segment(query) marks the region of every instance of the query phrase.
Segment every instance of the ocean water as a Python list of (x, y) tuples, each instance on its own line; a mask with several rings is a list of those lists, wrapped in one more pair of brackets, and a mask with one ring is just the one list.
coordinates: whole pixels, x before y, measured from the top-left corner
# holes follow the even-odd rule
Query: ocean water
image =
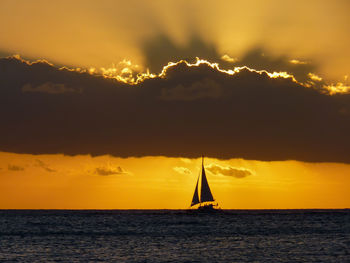
[(59, 210), (0, 210), (0, 262), (350, 262), (350, 210), (231, 210), (216, 214), (189, 214), (184, 211), (150, 210), (75, 211)]

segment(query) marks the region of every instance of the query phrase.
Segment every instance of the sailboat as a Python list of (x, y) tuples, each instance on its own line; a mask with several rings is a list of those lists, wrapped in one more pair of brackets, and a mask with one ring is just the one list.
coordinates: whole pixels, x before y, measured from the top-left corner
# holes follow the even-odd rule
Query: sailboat
[[(195, 210), (208, 212), (217, 211), (218, 207), (218, 205), (215, 201), (208, 183), (205, 171), (204, 164), (204, 158), (202, 155), (202, 163), (201, 172), (198, 177), (195, 189), (191, 203), (190, 207), (194, 209), (190, 210)], [(201, 184), (201, 188), (199, 192), (199, 183)]]

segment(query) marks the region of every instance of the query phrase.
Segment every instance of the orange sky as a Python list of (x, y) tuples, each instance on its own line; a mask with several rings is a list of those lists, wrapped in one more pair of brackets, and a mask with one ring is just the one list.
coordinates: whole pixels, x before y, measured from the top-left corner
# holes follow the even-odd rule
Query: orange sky
[[(113, 209), (183, 209), (189, 206), (193, 193), (200, 166), (200, 159), (191, 159), (156, 157), (130, 158), (125, 159), (108, 156), (93, 157), (89, 156), (38, 155), (16, 154), (1, 152), (0, 157), (0, 209), (7, 209)], [(350, 208), (350, 194), (348, 190), (350, 186), (350, 165), (330, 163), (308, 163), (292, 161), (274, 162), (249, 161), (240, 159), (224, 160), (206, 159), (207, 176), (215, 198), (221, 207), (227, 209), (332, 208)], [(242, 179), (231, 176), (225, 176), (219, 173), (214, 174), (209, 171), (211, 165), (217, 165), (223, 169), (227, 168), (246, 169), (251, 173)]]
[(2, 0), (0, 4), (0, 24), (7, 25), (0, 27), (0, 54), (17, 54), (34, 59), (44, 58), (55, 63), (69, 66), (107, 68), (125, 59), (146, 68), (147, 67), (145, 43), (155, 43), (160, 36), (164, 36), (176, 49), (187, 48), (193, 38), (197, 38), (202, 47), (206, 45), (215, 47), (220, 55), (228, 54), (239, 59), (252, 48), (259, 47), (276, 56), (286, 56), (292, 59), (299, 59), (317, 64), (318, 73), (333, 81), (344, 81), (344, 76), (350, 75), (350, 37), (348, 33), (349, 17), (349, 2), (341, 0), (333, 1), (320, 1), (316, 0), (304, 1), (255, 0), (251, 1), (181, 1), (142, 0), (118, 1), (111, 0), (95, 1), (78, 0), (73, 2), (66, 0), (54, 1), (34, 0), (30, 1), (20, 0)]
[[(280, 76), (291, 76), (295, 73), (303, 73), (308, 79), (299, 81), (304, 89), (317, 86), (325, 88), (333, 95), (337, 92), (350, 94), (350, 66), (349, 1), (340, 0), (330, 1), (309, 0), (305, 1), (256, 0), (252, 1), (190, 1), (134, 0), (124, 1), (104, 0), (98, 1), (78, 0), (74, 1), (66, 0), (47, 1), (41, 0), (0, 0), (0, 58), (15, 54), (31, 61), (38, 59), (46, 59), (57, 67), (65, 66), (80, 72), (82, 67), (92, 74), (99, 74), (134, 84), (132, 77), (141, 72), (152, 78), (156, 76), (148, 73), (156, 73), (175, 57), (189, 61), (201, 53), (201, 59), (219, 63), (222, 69), (233, 69), (235, 63), (251, 62), (250, 68), (280, 72)], [(69, 156), (60, 154), (44, 155), (19, 154), (3, 152), (0, 144), (0, 209), (163, 209), (181, 209), (189, 207), (200, 166), (200, 160), (162, 157), (119, 158), (106, 155), (93, 157), (87, 155)], [(350, 165), (339, 163), (308, 163), (297, 161), (264, 162), (239, 159), (224, 160), (206, 159), (208, 180), (214, 195), (221, 207), (227, 209), (345, 208), (350, 208)], [(10, 84), (8, 89), (20, 96), (39, 96), (46, 92), (51, 96), (60, 96), (67, 91), (75, 95), (82, 92), (82, 88), (75, 90), (61, 80), (27, 83), (16, 92)], [(338, 119), (347, 121), (350, 110), (347, 105), (340, 107)], [(193, 84), (191, 89), (203, 88), (203, 82)], [(23, 100), (14, 100), (22, 111)], [(8, 128), (17, 121), (9, 117)], [(24, 120), (17, 122), (25, 125), (34, 120)], [(56, 115), (61, 117), (62, 109), (58, 108)], [(214, 82), (209, 80), (207, 86), (212, 87)], [(222, 118), (222, 128), (228, 119)], [(176, 89), (185, 89), (181, 83)], [(246, 174), (239, 178), (238, 172)], [(1, 87), (8, 94), (7, 87)], [(296, 69), (292, 73), (286, 69)], [(40, 72), (34, 76), (45, 75)], [(110, 113), (111, 119), (116, 114)], [(3, 144), (8, 146), (5, 138)]]

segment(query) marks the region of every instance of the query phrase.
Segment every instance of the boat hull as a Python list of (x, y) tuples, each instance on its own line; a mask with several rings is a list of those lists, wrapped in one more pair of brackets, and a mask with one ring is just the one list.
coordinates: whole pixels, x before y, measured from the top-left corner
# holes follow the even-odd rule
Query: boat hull
[(221, 209), (216, 206), (212, 204), (207, 204), (209, 205), (202, 205), (198, 207), (193, 209), (191, 209), (187, 210), (192, 213), (199, 213), (208, 214), (221, 212)]

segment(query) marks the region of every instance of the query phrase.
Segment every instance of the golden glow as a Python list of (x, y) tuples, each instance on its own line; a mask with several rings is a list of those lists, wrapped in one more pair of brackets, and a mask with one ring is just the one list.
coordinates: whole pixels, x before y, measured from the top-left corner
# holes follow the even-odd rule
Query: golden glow
[[(201, 163), (201, 159), (192, 159), (157, 157), (129, 158), (117, 158), (109, 156), (92, 157), (87, 155), (83, 155), (71, 157), (62, 155), (35, 155), (7, 153), (1, 152), (0, 157), (0, 209), (14, 208), (97, 209), (163, 209), (183, 209), (188, 207), (194, 190)], [(272, 162), (251, 161), (240, 159), (222, 160), (206, 158), (207, 176), (214, 195), (222, 208), (230, 209), (307, 208), (350, 208), (350, 177), (350, 165), (331, 163), (306, 163), (294, 161)], [(236, 176), (228, 171), (234, 169), (241, 171), (251, 171), (245, 176)], [(215, 171), (214, 167), (219, 167), (220, 171)]]
[(230, 57), (230, 56), (226, 54), (222, 56), (221, 59), (227, 62), (233, 63), (238, 61), (238, 59)]
[(118, 81), (134, 85), (138, 84), (146, 79), (157, 78), (165, 78), (168, 70), (173, 67), (177, 66), (181, 63), (185, 63), (189, 67), (197, 67), (201, 65), (206, 65), (217, 71), (230, 75), (233, 75), (245, 69), (259, 74), (267, 74), (271, 78), (291, 78), (293, 81), (298, 83), (294, 76), (289, 74), (286, 72), (269, 72), (265, 70), (256, 70), (245, 66), (241, 67), (234, 67), (233, 69), (225, 70), (220, 68), (218, 63), (212, 63), (205, 59), (201, 59), (197, 57), (195, 63), (190, 63), (185, 60), (181, 60), (177, 62), (169, 62), (162, 70), (159, 74), (151, 73), (147, 70), (147, 72), (141, 73), (137, 73), (134, 77), (134, 69), (140, 69), (140, 66), (136, 65), (132, 65), (130, 61), (123, 60), (123, 64), (127, 62), (127, 66), (123, 67), (121, 69), (115, 66), (106, 69), (102, 67), (100, 72), (93, 71), (92, 74), (99, 74), (105, 77), (117, 79)]
[(322, 81), (322, 78), (317, 75), (313, 73), (308, 73), (309, 78), (313, 80), (314, 81), (318, 81), (318, 82)]
[(241, 67), (234, 67), (233, 69), (225, 70), (220, 68), (218, 63), (212, 63), (204, 59), (201, 59), (197, 57), (195, 63), (190, 63), (185, 60), (181, 60), (177, 62), (169, 62), (167, 66), (164, 66), (162, 72), (157, 76), (161, 77), (165, 77), (168, 69), (177, 65), (181, 63), (185, 63), (188, 67), (197, 67), (204, 64), (212, 68), (213, 69), (218, 71), (229, 75), (233, 75), (240, 72), (240, 71), (245, 69), (251, 72), (254, 72), (260, 74), (266, 74), (271, 78), (290, 78), (294, 81), (297, 82), (294, 77), (286, 72), (272, 72), (272, 73), (265, 70), (256, 70), (245, 66)]
[[(252, 69), (246, 66), (240, 67), (235, 67), (232, 69), (221, 69), (218, 63), (212, 63), (204, 59), (197, 58), (195, 63), (190, 63), (185, 60), (181, 60), (177, 62), (170, 62), (165, 66), (159, 74), (150, 73), (148, 68), (146, 72), (141, 72), (142, 67), (138, 65), (134, 65), (131, 61), (125, 59), (116, 65), (114, 64), (109, 68), (103, 68), (97, 69), (93, 66), (88, 69), (82, 68), (69, 68), (65, 66), (59, 68), (59, 70), (65, 70), (94, 75), (106, 78), (116, 79), (117, 81), (132, 85), (136, 85), (147, 79), (158, 78), (165, 78), (168, 70), (184, 62), (189, 67), (197, 67), (201, 65), (206, 65), (217, 71), (225, 74), (232, 75), (239, 73), (242, 70), (246, 70), (260, 74), (266, 74), (271, 78), (281, 78), (290, 79), (294, 82), (299, 84), (307, 88), (315, 87), (315, 82), (310, 81), (303, 83), (296, 80), (294, 76), (286, 72), (269, 72), (265, 70), (258, 70)], [(338, 81), (338, 84), (329, 84), (323, 85), (323, 92), (328, 95), (341, 94), (345, 94), (350, 93), (350, 86)], [(55, 66), (53, 64), (45, 60), (38, 60), (31, 62), (23, 59), (18, 55), (11, 56), (29, 65), (32, 65), (36, 63), (46, 63), (52, 66)], [(321, 82), (323, 78), (313, 73), (307, 73), (310, 79), (317, 82)], [(345, 82), (347, 79), (347, 74), (344, 78)]]
[(345, 83), (338, 82), (337, 84), (325, 85), (324, 87), (327, 91), (328, 89), (329, 94), (332, 95), (340, 93), (345, 94), (349, 94), (350, 92), (350, 86), (343, 84)]
[[(269, 72), (265, 70), (257, 70), (244, 66), (226, 70), (227, 69), (221, 69), (218, 63), (212, 63), (204, 59), (197, 58), (195, 63), (190, 63), (185, 60), (181, 60), (177, 62), (170, 62), (165, 66), (159, 74), (150, 73), (148, 68), (146, 72), (141, 72), (142, 67), (138, 65), (134, 65), (131, 61), (125, 59), (116, 65), (114, 64), (109, 68), (103, 68), (97, 69), (93, 66), (88, 69), (82, 68), (69, 68), (65, 66), (59, 68), (59, 70), (65, 70), (83, 73), (88, 73), (92, 75), (101, 76), (107, 78), (116, 79), (117, 81), (132, 85), (136, 85), (147, 79), (158, 78), (165, 78), (168, 70), (184, 62), (189, 67), (197, 67), (201, 65), (206, 65), (219, 72), (230, 75), (236, 74), (243, 70), (246, 70), (260, 74), (266, 74), (271, 78), (282, 78), (289, 79), (307, 88), (314, 87), (315, 83), (311, 81), (304, 83), (298, 82), (293, 75), (286, 72)], [(350, 86), (339, 82), (336, 84), (324, 85), (323, 87), (328, 95), (333, 95), (339, 93), (345, 94), (350, 92)], [(29, 65), (32, 65), (36, 63), (46, 63), (52, 66), (55, 66), (53, 64), (45, 60), (38, 60), (31, 62), (23, 59), (18, 55), (14, 55), (13, 57)], [(308, 73), (308, 75), (311, 80), (319, 82), (324, 79), (313, 73)], [(343, 78), (347, 81), (347, 75)]]
[[(256, 70), (245, 66), (241, 67), (234, 67), (233, 69), (225, 70), (220, 68), (218, 63), (212, 63), (204, 59), (197, 58), (195, 63), (190, 63), (185, 60), (181, 60), (177, 62), (170, 62), (165, 66), (159, 74), (151, 73), (147, 70), (146, 72), (142, 73), (141, 72), (137, 73), (141, 68), (139, 65), (134, 65), (129, 61), (124, 59), (124, 60), (116, 65), (113, 64), (111, 68), (103, 68), (103, 67), (98, 70), (94, 67), (88, 69), (80, 68), (69, 68), (65, 66), (59, 68), (59, 70), (65, 70), (78, 72), (83, 73), (88, 73), (94, 75), (100, 75), (106, 78), (111, 78), (127, 84), (135, 85), (147, 79), (156, 78), (165, 78), (168, 70), (173, 67), (177, 66), (181, 63), (185, 63), (189, 67), (197, 67), (201, 65), (206, 65), (217, 71), (230, 75), (233, 75), (240, 72), (242, 70), (246, 70), (260, 74), (267, 74), (271, 78), (289, 78), (296, 82), (300, 84), (294, 77), (294, 76), (285, 72), (269, 72), (265, 70)], [(37, 60), (33, 62), (30, 62), (21, 58), (18, 54), (12, 57), (14, 57), (29, 65), (37, 63), (47, 63), (52, 66), (54, 66), (53, 64), (48, 62), (45, 60)]]
[[(200, 0), (187, 1), (137, 0), (122, 1), (106, 0), (51, 0), (0, 0), (0, 57), (18, 53), (29, 59), (45, 58), (31, 62), (16, 55), (14, 57), (29, 65), (45, 63), (63, 70), (103, 77), (131, 85), (136, 85), (146, 80), (156, 78), (166, 78), (169, 71), (182, 62), (189, 67), (207, 66), (224, 74), (233, 75), (245, 70), (273, 78), (288, 79), (307, 88), (316, 88), (329, 95), (350, 93), (348, 78), (350, 67), (349, 1), (321, 1), (313, 0), (297, 3), (291, 0), (214, 1)], [(35, 155), (0, 153), (0, 208), (186, 208), (192, 195), (200, 161), (192, 159), (156, 157), (132, 158), (125, 159), (108, 156), (93, 157), (89, 156)], [(207, 173), (215, 196), (223, 208), (337, 208), (350, 207), (349, 184), (350, 165), (325, 163), (313, 164), (293, 161), (283, 162), (264, 162), (240, 160), (225, 160), (207, 159), (206, 164), (222, 174)], [(248, 57), (250, 50), (261, 50), (282, 60), (265, 59), (278, 69), (280, 62), (297, 69), (311, 70), (305, 83), (289, 72), (279, 71), (256, 70), (261, 62), (258, 57)], [(58, 83), (45, 82), (36, 84), (28, 83), (21, 88), (23, 92), (43, 91), (56, 94), (81, 91)], [(157, 72), (148, 69), (152, 64), (152, 56), (164, 56), (167, 62), (172, 61), (172, 57), (191, 58), (201, 56), (193, 63), (183, 60), (170, 62)], [(245, 59), (257, 66), (224, 68), (223, 65)], [(341, 109), (341, 114), (347, 114), (346, 109)]]
[[(126, 58), (145, 69), (149, 66), (143, 44), (148, 41), (157, 41), (157, 36), (164, 35), (176, 49), (186, 48), (194, 37), (204, 44), (215, 46), (220, 57), (226, 55), (231, 58), (241, 58), (249, 50), (255, 47), (262, 47), (277, 56), (284, 55), (293, 58), (302, 58), (303, 61), (295, 59), (290, 63), (303, 63), (307, 61), (318, 61), (318, 74), (332, 80), (339, 80), (350, 71), (350, 36), (348, 32), (349, 18), (348, 14), (349, 6), (348, 1), (319, 1), (312, 0), (300, 3), (291, 0), (243, 1), (220, 1), (216, 2), (203, 0), (150, 1), (144, 0), (117, 1), (105, 0), (98, 1), (84, 0), (69, 1), (65, 0), (54, 0), (54, 3), (41, 0), (24, 1), (1, 0), (0, 23), (7, 26), (0, 27), (0, 51), (9, 54), (19, 53), (28, 58), (45, 58), (57, 64), (83, 68), (95, 67), (99, 69), (118, 62)], [(332, 19), (324, 19), (333, 13)], [(233, 16), (232, 10), (237, 10)]]
[(300, 65), (305, 65), (309, 63), (295, 59), (293, 59), (289, 61), (290, 63)]

